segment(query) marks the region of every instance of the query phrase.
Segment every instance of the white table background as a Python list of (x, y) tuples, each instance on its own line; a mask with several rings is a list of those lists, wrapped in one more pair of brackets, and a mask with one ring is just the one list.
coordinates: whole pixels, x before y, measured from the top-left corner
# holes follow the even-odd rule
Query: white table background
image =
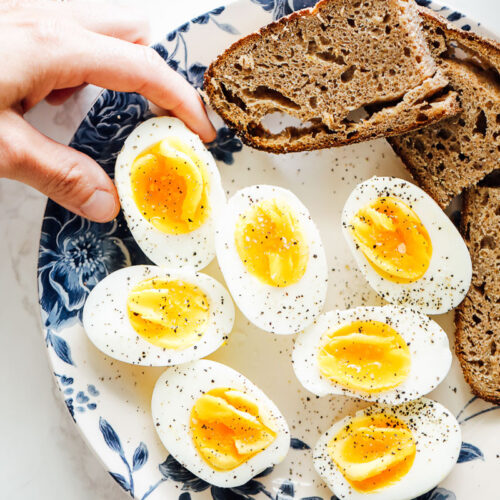
[[(36, 265), (40, 229), (46, 198), (28, 187), (0, 178), (0, 433), (1, 437), (0, 466), (0, 499), (54, 499), (77, 500), (98, 499), (121, 500), (128, 498), (102, 467), (97, 459), (87, 447), (70, 417), (54, 384), (40, 329), (36, 285)], [(87, 89), (58, 109), (43, 103), (29, 113), (29, 120), (45, 133), (62, 142), (68, 142), (87, 111), (97, 89)], [(228, 1), (225, 0), (136, 0), (150, 16), (152, 25), (152, 40), (158, 39), (185, 21)], [(496, 0), (441, 0), (450, 7), (471, 16), (491, 30), (497, 29), (500, 18), (500, 2)], [(55, 120), (66, 120), (66, 132), (63, 137), (51, 134), (50, 125)]]

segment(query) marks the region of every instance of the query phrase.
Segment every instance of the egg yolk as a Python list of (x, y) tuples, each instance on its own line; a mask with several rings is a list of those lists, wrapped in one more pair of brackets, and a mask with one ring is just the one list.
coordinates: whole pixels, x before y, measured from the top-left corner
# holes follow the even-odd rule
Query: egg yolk
[(333, 382), (350, 389), (372, 393), (376, 393), (393, 388), (401, 384), (407, 377), (410, 371), (411, 359), (409, 349), (401, 335), (390, 326), (383, 322), (371, 321), (355, 321), (333, 332), (327, 332), (323, 337), (318, 356), (318, 363), (321, 374)]
[(361, 208), (352, 219), (349, 228), (351, 234), (359, 248), (379, 275), (391, 281), (398, 283), (409, 283), (417, 281), (424, 275), (428, 268), (432, 257), (432, 244), (428, 233), (417, 214), (400, 199), (393, 197), (381, 197)]
[(380, 413), (373, 415), (356, 417), (333, 437), (328, 444), (328, 452), (331, 459), (338, 467), (348, 482), (352, 485), (355, 490), (366, 493), (379, 490), (396, 483), (409, 472), (412, 466), (416, 453), (416, 446), (414, 437), (411, 430), (401, 421), (394, 417)]
[(175, 137), (169, 137), (152, 146), (137, 156), (131, 167), (131, 183), (133, 199), (137, 207), (146, 220), (161, 232), (169, 234), (182, 234), (190, 232), (201, 226), (206, 220), (209, 212), (208, 197), (208, 177), (203, 163), (194, 150)]
[(262, 283), (277, 287), (285, 287), (298, 282), (306, 271), (309, 252), (308, 246), (298, 220), (290, 206), (283, 201), (275, 199), (261, 201), (254, 204), (243, 214), (238, 219), (235, 232), (235, 244), (239, 256), (249, 273), (259, 279)]
[(241, 391), (229, 388), (217, 388), (207, 392), (196, 401), (191, 411), (190, 426), (192, 437), (196, 448), (204, 460), (214, 469), (220, 471), (226, 471), (234, 469), (268, 447), (276, 438), (277, 434), (261, 411), (257, 402), (248, 395)]
[(153, 278), (141, 282), (130, 291), (127, 300), (127, 310), (129, 320), (132, 326), (139, 335), (152, 344), (164, 348), (177, 350), (186, 349), (200, 340), (204, 333), (206, 325), (209, 319), (209, 301), (206, 295), (199, 287), (181, 280), (166, 280)]

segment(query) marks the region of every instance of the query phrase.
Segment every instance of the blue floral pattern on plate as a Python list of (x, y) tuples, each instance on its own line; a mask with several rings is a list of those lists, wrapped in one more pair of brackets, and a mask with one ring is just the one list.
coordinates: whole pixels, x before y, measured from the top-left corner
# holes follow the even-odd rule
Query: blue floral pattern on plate
[(79, 413), (83, 413), (88, 410), (92, 411), (97, 408), (97, 404), (94, 399), (100, 395), (99, 392), (93, 384), (88, 384), (86, 388), (75, 393), (75, 389), (73, 386), (74, 382), (74, 378), (56, 373), (53, 374), (59, 381), (62, 387), (62, 392), (65, 398), (64, 401), (73, 420), (75, 420), (75, 411)]
[(252, 2), (257, 4), (261, 6), (264, 10), (272, 12), (272, 19), (275, 20), (290, 14), (295, 11), (314, 6), (318, 0), (251, 0)]
[[(41, 312), (46, 342), (59, 386), (70, 414), (78, 425), (90, 428), (112, 456), (123, 465), (110, 470), (110, 475), (132, 497), (143, 500), (153, 495), (163, 483), (172, 482), (180, 489), (179, 500), (191, 500), (192, 496), (207, 494), (214, 500), (249, 500), (258, 496), (279, 500), (323, 500), (319, 496), (299, 497), (300, 487), (290, 479), (274, 478), (271, 467), (243, 486), (226, 489), (214, 487), (196, 477), (172, 457), (152, 462), (151, 444), (123, 439), (112, 423), (121, 424), (101, 411), (101, 393), (98, 380), (90, 382), (83, 377), (69, 333), (72, 327), (81, 323), (83, 306), (90, 290), (110, 272), (129, 265), (149, 263), (133, 239), (122, 216), (107, 224), (96, 224), (74, 215), (49, 200), (47, 205), (41, 233), (38, 268), (38, 281)], [(137, 94), (103, 91), (74, 135), (70, 145), (94, 159), (112, 176), (116, 157), (125, 139), (137, 124), (151, 116), (147, 100)], [(205, 29), (216, 30), (224, 36), (238, 38), (240, 31), (231, 15), (224, 18), (225, 8), (221, 7), (195, 18), (167, 35), (163, 41), (154, 47), (170, 66), (181, 74), (198, 89), (202, 88), (206, 65), (192, 56), (188, 36), (195, 30)], [(232, 165), (244, 146), (232, 130), (222, 125), (217, 131), (217, 139), (207, 146), (220, 164)], [(240, 0), (241, 4), (253, 4), (268, 16), (267, 21), (275, 20), (296, 10), (314, 5), (316, 0)], [(431, 7), (465, 29), (471, 29), (471, 21), (460, 14), (426, 0), (417, 0), (418, 4)], [(463, 442), (458, 462), (463, 464), (486, 460), (484, 452), (474, 443)], [(457, 416), (461, 425), (500, 408), (489, 406), (464, 416), (478, 399), (471, 398)], [(446, 488), (438, 487), (421, 496), (417, 500), (454, 500), (456, 495)], [(292, 438), (290, 453), (311, 454), (310, 445), (298, 438)], [(157, 473), (157, 479), (147, 484), (141, 483), (140, 476), (148, 466)], [(271, 491), (268, 478), (279, 485)]]

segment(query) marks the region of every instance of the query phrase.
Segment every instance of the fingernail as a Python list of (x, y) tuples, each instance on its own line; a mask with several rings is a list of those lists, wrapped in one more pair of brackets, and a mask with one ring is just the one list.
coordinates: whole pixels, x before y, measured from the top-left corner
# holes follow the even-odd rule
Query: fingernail
[(115, 216), (116, 204), (114, 196), (108, 192), (100, 190), (96, 190), (84, 204), (80, 208), (85, 217), (95, 221), (106, 221), (110, 220)]

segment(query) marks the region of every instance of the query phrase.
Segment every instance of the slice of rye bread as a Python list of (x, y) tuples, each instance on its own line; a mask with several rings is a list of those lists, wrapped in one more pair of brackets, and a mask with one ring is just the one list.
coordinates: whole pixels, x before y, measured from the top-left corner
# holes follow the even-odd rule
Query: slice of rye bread
[[(448, 82), (433, 60), (420, 27), (420, 18), (414, 0), (321, 0), (314, 8), (298, 11), (236, 42), (212, 63), (205, 74), (205, 89), (212, 105), (230, 127), (234, 128), (246, 144), (262, 150), (278, 153), (318, 149), (403, 133), (455, 114), (460, 110), (456, 93), (445, 91)], [(301, 121), (302, 127), (290, 126), (272, 133), (263, 124), (264, 118), (278, 111)]]
[(455, 318), (456, 328), (455, 350), (461, 364), (465, 378), (476, 395), (493, 403), (500, 404), (500, 227), (500, 187), (477, 187), (466, 191), (464, 209), (462, 215), (462, 232), (470, 251), (473, 268), (472, 286), (467, 296), (457, 309)]
[(441, 17), (427, 9), (421, 8), (424, 30), (434, 57), (450, 82), (450, 86), (459, 93), (463, 110), (461, 114), (425, 128), (389, 139), (390, 144), (406, 165), (418, 184), (425, 190), (445, 209), (452, 199), (466, 188), (476, 184), (489, 173), (497, 168), (500, 155), (500, 44), (454, 27)]

